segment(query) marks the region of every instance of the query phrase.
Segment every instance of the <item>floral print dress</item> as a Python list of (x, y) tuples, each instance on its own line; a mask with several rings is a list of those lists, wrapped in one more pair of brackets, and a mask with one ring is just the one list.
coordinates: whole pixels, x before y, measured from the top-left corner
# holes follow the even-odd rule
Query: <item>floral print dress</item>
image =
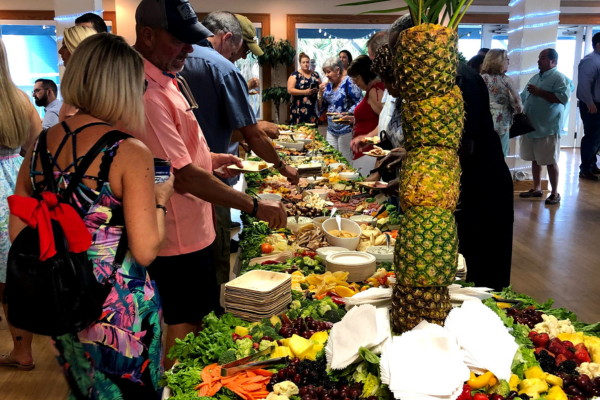
[[(70, 399), (160, 399), (163, 391), (158, 382), (163, 373), (162, 360), (161, 320), (162, 316), (161, 303), (155, 283), (151, 281), (145, 268), (137, 263), (129, 250), (122, 264), (117, 271), (114, 285), (104, 304), (102, 313), (98, 321), (77, 334), (68, 334), (53, 338), (57, 356), (71, 390)], [(98, 281), (103, 283), (112, 273), (114, 260), (119, 242), (124, 231), (123, 203), (114, 196), (108, 181), (108, 174), (112, 160), (121, 141), (104, 150), (99, 177), (84, 177), (98, 181), (98, 190), (93, 190), (81, 184), (74, 194), (70, 203), (80, 214), (92, 237), (92, 244), (87, 253), (89, 259), (93, 261), (95, 274)], [(37, 142), (32, 158), (30, 179), (35, 190), (42, 191), (45, 185), (43, 181), (36, 181), (35, 177), (44, 173), (35, 170), (37, 155)], [(63, 171), (55, 165), (60, 171), (54, 171), (58, 187), (65, 189), (68, 184), (71, 166)], [(52, 163), (57, 156), (50, 155)]]
[(20, 148), (13, 149), (0, 147), (0, 283), (6, 283), (7, 264), (8, 254), (11, 245), (8, 232), (9, 216), (10, 212), (7, 200), (8, 197), (14, 194), (18, 172), (23, 161), (23, 157), (20, 156)]
[(487, 86), (490, 97), (490, 109), (493, 119), (495, 130), (500, 137), (502, 143), (504, 155), (507, 156), (509, 149), (509, 132), (512, 125), (513, 115), (523, 112), (523, 106), (520, 97), (517, 92), (511, 79), (505, 75), (497, 75), (481, 74)]
[[(318, 118), (315, 105), (317, 100), (317, 94), (309, 96), (293, 96), (291, 106), (290, 124), (293, 125), (304, 123), (318, 123)], [(298, 71), (294, 71), (292, 74), (296, 79), (295, 89), (300, 90), (305, 90), (310, 89), (311, 84), (315, 83), (319, 84), (319, 74), (315, 72), (312, 72), (310, 78), (306, 78), (303, 74)]]

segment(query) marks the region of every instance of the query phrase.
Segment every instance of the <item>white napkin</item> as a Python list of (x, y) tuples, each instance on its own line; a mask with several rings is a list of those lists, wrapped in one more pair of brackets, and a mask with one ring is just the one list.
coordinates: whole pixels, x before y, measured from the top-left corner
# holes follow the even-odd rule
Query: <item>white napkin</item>
[[(388, 383), (396, 399), (411, 400), (453, 400), (459, 395), (464, 381), (469, 380), (469, 370), (462, 360), (461, 352), (454, 335), (443, 328), (434, 324), (424, 322), (411, 331), (395, 337), (384, 345), (380, 366), (382, 383)], [(432, 375), (437, 378), (432, 380)]]
[(346, 298), (346, 310), (351, 310), (353, 307), (364, 304), (371, 304), (377, 307), (386, 307), (391, 306), (392, 293), (393, 289), (389, 288), (371, 288), (369, 289), (358, 293), (351, 297)]
[(359, 356), (358, 351), (360, 347), (373, 347), (377, 344), (378, 332), (377, 317), (376, 308), (371, 305), (362, 305), (349, 311), (340, 322), (335, 324), (332, 329), (329, 340), (332, 341), (332, 352), (331, 369), (343, 369), (357, 360)]
[[(490, 371), (499, 379), (509, 380), (511, 375), (511, 367), (513, 359), (518, 347), (513, 337), (509, 334), (502, 321), (492, 310), (482, 304), (480, 300), (465, 301), (460, 308), (456, 308), (451, 311), (445, 322), (445, 329), (455, 335), (462, 350), (464, 360), (471, 370), (478, 372)], [(476, 327), (485, 327), (485, 335)]]

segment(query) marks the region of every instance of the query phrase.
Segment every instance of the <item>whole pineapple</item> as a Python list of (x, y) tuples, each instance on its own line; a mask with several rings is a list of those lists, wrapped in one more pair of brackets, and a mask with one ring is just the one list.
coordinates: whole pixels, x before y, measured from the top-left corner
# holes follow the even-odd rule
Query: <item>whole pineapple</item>
[[(444, 0), (427, 2), (425, 10), (423, 0), (408, 3), (415, 26), (400, 33), (396, 47), (397, 61), (395, 72), (403, 103), (402, 122), (408, 152), (400, 177), (400, 203), (405, 213), (404, 223), (398, 233), (394, 258), (397, 281), (393, 294), (393, 305), (392, 312), (394, 329), (398, 334), (412, 329), (423, 320), (442, 325), (451, 307), (447, 286), (454, 280), (458, 255), (458, 241), (453, 213), (457, 205), (460, 181), (460, 166), (457, 154), (464, 122), (464, 106), (461, 91), (455, 84), (458, 61), (458, 36), (456, 31), (463, 2)], [(448, 9), (450, 19), (448, 27), (430, 23), (437, 21), (442, 8)]]

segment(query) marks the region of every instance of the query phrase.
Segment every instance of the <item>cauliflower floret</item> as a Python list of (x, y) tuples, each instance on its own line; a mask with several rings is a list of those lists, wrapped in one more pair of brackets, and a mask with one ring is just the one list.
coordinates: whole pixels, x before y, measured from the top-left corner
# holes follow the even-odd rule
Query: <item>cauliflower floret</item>
[(559, 334), (564, 333), (575, 333), (575, 330), (570, 320), (559, 320), (554, 316), (543, 314), (542, 316), (543, 322), (539, 323), (535, 325), (534, 330), (538, 333), (547, 333), (551, 339), (556, 338)]
[(299, 389), (298, 389), (297, 385), (290, 381), (285, 381), (274, 385), (273, 390), (275, 394), (282, 396), (290, 397), (299, 393)]
[(600, 376), (600, 364), (594, 363), (590, 363), (584, 362), (577, 368), (577, 372), (581, 373), (579, 374), (584, 374), (590, 377), (590, 379), (594, 379), (596, 377)]
[(270, 392), (266, 398), (266, 400), (289, 400), (289, 398), (285, 396), (281, 396), (276, 394), (273, 392)]

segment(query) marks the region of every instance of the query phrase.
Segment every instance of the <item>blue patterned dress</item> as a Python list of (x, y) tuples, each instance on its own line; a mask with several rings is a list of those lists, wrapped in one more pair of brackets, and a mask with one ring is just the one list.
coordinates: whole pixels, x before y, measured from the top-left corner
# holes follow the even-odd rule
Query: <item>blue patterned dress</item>
[[(292, 96), (292, 100), (290, 108), (291, 112), (290, 119), (290, 124), (295, 125), (303, 123), (317, 123), (318, 121), (315, 104), (317, 103), (317, 95), (312, 95)], [(294, 71), (292, 74), (296, 79), (295, 89), (300, 90), (305, 90), (310, 89), (310, 85), (314, 83), (319, 84), (319, 74), (313, 71), (310, 78), (306, 78), (303, 74), (298, 71)]]
[[(162, 317), (161, 303), (155, 283), (151, 281), (145, 268), (137, 263), (129, 251), (122, 265), (117, 271), (114, 285), (104, 304), (102, 313), (98, 321), (77, 334), (68, 334), (55, 338), (54, 345), (58, 353), (58, 359), (71, 389), (70, 399), (161, 399), (162, 389), (158, 384), (163, 372), (162, 359), (161, 321)], [(108, 178), (110, 164), (122, 140), (105, 149), (98, 177), (84, 176), (99, 182), (95, 191), (80, 183), (70, 203), (80, 214), (92, 237), (92, 244), (86, 253), (93, 262), (97, 281), (104, 283), (111, 274), (117, 247), (124, 229), (123, 203), (112, 192)], [(54, 174), (58, 187), (64, 190), (68, 184), (73, 164), (62, 170), (54, 163), (54, 157), (50, 156), (55, 167)], [(33, 189), (40, 191), (45, 187), (44, 182), (34, 178), (44, 174), (36, 169), (37, 147), (36, 143), (31, 164), (31, 177)]]
[(0, 147), (0, 283), (6, 283), (7, 261), (8, 254), (10, 247), (10, 243), (8, 229), (10, 211), (7, 202), (7, 198), (14, 194), (18, 172), (24, 159), (19, 154), (21, 148), (12, 149)]

